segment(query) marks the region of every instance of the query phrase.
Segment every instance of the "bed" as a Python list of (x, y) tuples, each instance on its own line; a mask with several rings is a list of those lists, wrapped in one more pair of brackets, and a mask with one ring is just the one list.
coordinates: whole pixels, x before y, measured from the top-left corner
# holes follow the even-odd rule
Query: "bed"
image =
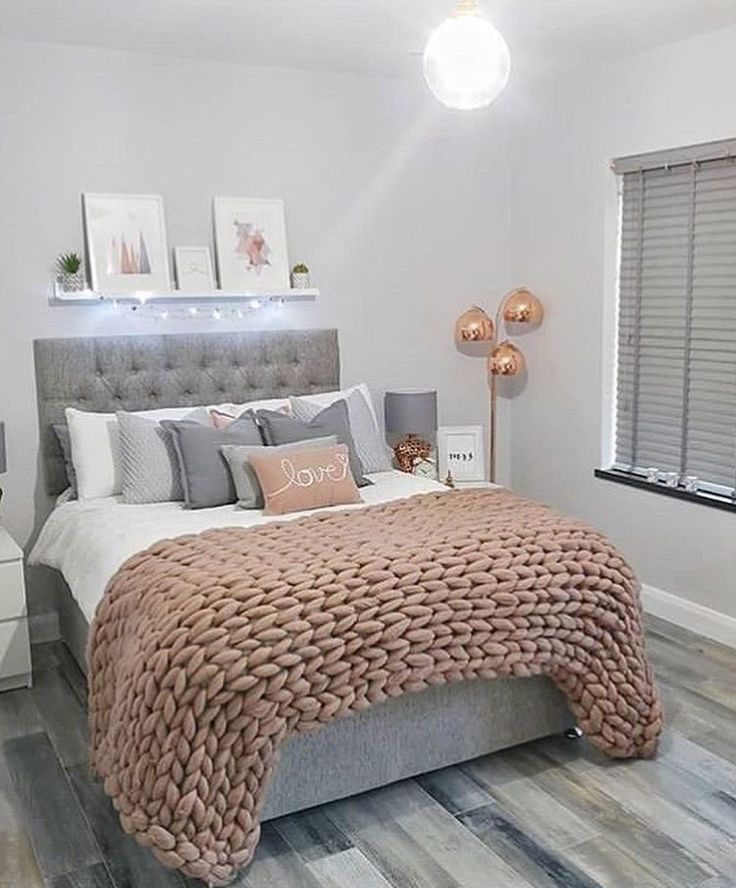
[[(48, 493), (57, 497), (66, 485), (62, 454), (50, 426), (62, 420), (67, 406), (93, 411), (137, 410), (257, 399), (339, 389), (340, 363), (336, 330), (309, 331), (147, 336), (39, 340), (34, 344), (43, 462)], [(336, 722), (316, 733), (288, 739), (269, 791), (262, 818), (276, 817), (568, 729), (574, 723), (564, 698), (547, 678), (537, 677), (521, 681), (509, 679), (437, 687), (395, 699)], [(64, 642), (86, 672), (85, 650), (90, 622), (109, 579), (126, 558), (162, 537), (201, 531), (207, 528), (263, 522), (265, 518), (229, 506), (192, 513), (175, 504), (128, 506), (113, 498), (86, 502), (64, 502), (63, 495), (42, 531), (32, 558), (58, 571), (60, 625)], [(395, 472), (371, 476), (373, 485), (362, 492), (368, 505), (444, 488), (434, 482)]]
[[(135, 412), (333, 392), (340, 387), (340, 360), (336, 330), (315, 330), (37, 340), (34, 344), (42, 456), (47, 492), (56, 499), (30, 558), (56, 572), (62, 639), (89, 678), (93, 765), (120, 814), (121, 824), (165, 864), (214, 885), (225, 884), (252, 858), (261, 822), (569, 729), (577, 718), (592, 740), (614, 757), (653, 756), (662, 722), (657, 692), (644, 650), (638, 582), (623, 558), (599, 532), (504, 490), (454, 492), (433, 481), (392, 471), (372, 473), (360, 504), (272, 518), (230, 505), (191, 511), (171, 502), (132, 506), (113, 496), (77, 501), (68, 497), (63, 453), (53, 429), (69, 407), (92, 413)], [(317, 567), (306, 582), (300, 561), (305, 550)], [(191, 595), (181, 575), (204, 582)], [(346, 685), (345, 675), (357, 676), (357, 686)]]

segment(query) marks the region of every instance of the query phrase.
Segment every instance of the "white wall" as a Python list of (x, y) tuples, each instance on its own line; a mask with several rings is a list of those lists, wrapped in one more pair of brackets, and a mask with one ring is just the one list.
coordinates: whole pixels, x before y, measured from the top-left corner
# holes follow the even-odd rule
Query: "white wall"
[(610, 339), (615, 279), (615, 184), (607, 166), (612, 157), (736, 136), (736, 104), (732, 93), (736, 77), (736, 29), (730, 29), (649, 52), (581, 75), (542, 84), (513, 96), (518, 116), (512, 191), (513, 272), (544, 296), (548, 310), (544, 328), (524, 343), (530, 366), (529, 388), (514, 404), (512, 474), (514, 487), (591, 521), (606, 530), (631, 559), (645, 583), (736, 618), (736, 515), (593, 479), (593, 469), (601, 464), (604, 388), (611, 366)]
[[(98, 335), (203, 329), (203, 322), (158, 324), (129, 317), (114, 320), (104, 308), (48, 307), (47, 296), (53, 260), (58, 251), (81, 248), (80, 194), (85, 191), (159, 193), (164, 196), (170, 245), (211, 243), (211, 198), (215, 195), (284, 197), (292, 259), (309, 261), (323, 295), (317, 304), (247, 318), (241, 327), (337, 327), (340, 334), (344, 383), (366, 379), (379, 396), (386, 387), (437, 386), (442, 424), (472, 424), (486, 421), (487, 391), (482, 362), (456, 353), (451, 339), (455, 317), (474, 301), (484, 304), (513, 285), (509, 277), (509, 179), (503, 105), (483, 117), (445, 112), (428, 96), (418, 75), (409, 82), (251, 68), (40, 44), (0, 43), (0, 193), (3, 202), (0, 217), (0, 417), (6, 421), (10, 472), (2, 479), (6, 492), (1, 518), (20, 542), (27, 543), (42, 507), (39, 490), (32, 340), (39, 337)], [(48, 608), (48, 601), (35, 597), (34, 610)]]

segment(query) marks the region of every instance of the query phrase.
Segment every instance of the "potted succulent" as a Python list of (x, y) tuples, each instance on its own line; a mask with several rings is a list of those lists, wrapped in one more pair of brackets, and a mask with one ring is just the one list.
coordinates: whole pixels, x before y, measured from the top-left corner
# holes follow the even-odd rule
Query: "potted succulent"
[(294, 266), (292, 270), (292, 287), (295, 289), (308, 289), (310, 286), (310, 274), (308, 266), (302, 262)]
[(75, 292), (85, 290), (87, 286), (84, 271), (82, 267), (83, 263), (81, 256), (77, 253), (73, 252), (62, 253), (57, 259), (58, 282), (62, 290), (66, 292)]

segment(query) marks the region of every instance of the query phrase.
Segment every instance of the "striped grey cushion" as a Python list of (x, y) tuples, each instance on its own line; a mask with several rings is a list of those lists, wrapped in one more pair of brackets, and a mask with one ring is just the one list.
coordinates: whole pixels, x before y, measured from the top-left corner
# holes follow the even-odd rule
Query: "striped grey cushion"
[[(357, 454), (363, 465), (364, 472), (369, 473), (388, 471), (392, 468), (388, 450), (370, 407), (361, 391), (357, 388), (340, 395), (336, 400), (343, 399), (347, 402), (349, 421)], [(303, 421), (309, 421), (322, 411), (326, 405), (308, 397), (294, 397), (290, 399), (293, 415)]]
[(120, 450), (123, 502), (131, 504), (143, 504), (183, 500), (183, 490), (178, 459), (170, 431), (154, 420), (124, 412), (118, 412)]

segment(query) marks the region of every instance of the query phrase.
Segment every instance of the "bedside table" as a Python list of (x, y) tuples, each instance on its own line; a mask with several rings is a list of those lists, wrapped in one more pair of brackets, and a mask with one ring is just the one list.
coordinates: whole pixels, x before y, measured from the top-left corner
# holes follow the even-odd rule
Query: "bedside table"
[(32, 674), (23, 566), (23, 552), (4, 528), (0, 527), (0, 691), (32, 685)]

